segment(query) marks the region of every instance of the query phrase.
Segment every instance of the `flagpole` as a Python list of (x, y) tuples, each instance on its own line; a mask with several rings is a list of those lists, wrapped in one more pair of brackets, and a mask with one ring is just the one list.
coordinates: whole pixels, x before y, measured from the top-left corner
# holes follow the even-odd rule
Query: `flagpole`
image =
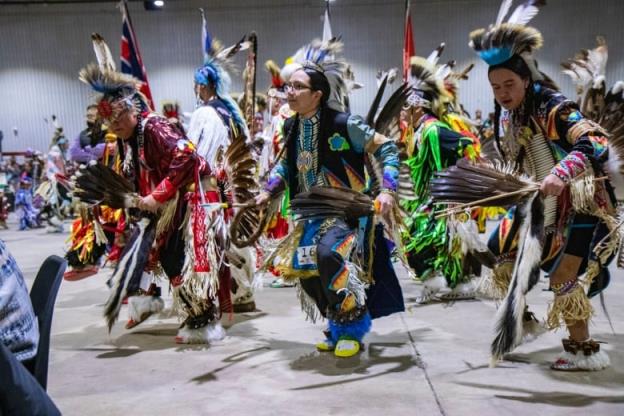
[(413, 32), (411, 16), (410, 7), (410, 0), (406, 0), (405, 3), (404, 35), (403, 54), (403, 75), (404, 81), (407, 81), (410, 59), (414, 55), (415, 51), (413, 40)]
[[(121, 57), (122, 59), (121, 72), (125, 72), (123, 59), (124, 57), (124, 29), (127, 29), (129, 38), (126, 41), (133, 51), (135, 60), (139, 67), (139, 68), (130, 69), (129, 73), (137, 78), (141, 81), (141, 91), (146, 97), (150, 106), (155, 110), (154, 103), (145, 68), (142, 59), (138, 42), (127, 6), (127, 0), (121, 0), (118, 5), (122, 14), (122, 40)], [(126, 66), (134, 66), (132, 62), (128, 61)], [(135, 73), (132, 73), (136, 71), (140, 72), (140, 77)]]

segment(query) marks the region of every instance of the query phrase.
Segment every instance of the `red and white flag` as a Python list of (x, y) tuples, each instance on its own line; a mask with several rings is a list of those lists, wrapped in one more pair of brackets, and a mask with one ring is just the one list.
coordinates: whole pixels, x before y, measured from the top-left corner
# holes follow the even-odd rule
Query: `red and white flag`
[(122, 28), (121, 51), (121, 72), (132, 76), (141, 82), (140, 90), (146, 97), (151, 108), (154, 109), (153, 100), (145, 68), (142, 61), (137, 40), (127, 7), (126, 0), (122, 0), (119, 6), (122, 13), (122, 18), (123, 24)]

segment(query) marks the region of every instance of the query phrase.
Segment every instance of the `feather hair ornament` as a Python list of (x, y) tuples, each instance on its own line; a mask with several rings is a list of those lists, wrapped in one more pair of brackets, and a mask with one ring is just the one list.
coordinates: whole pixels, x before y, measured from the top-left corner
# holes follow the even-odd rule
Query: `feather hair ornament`
[(541, 7), (546, 4), (545, 0), (527, 0), (517, 7), (506, 22), (503, 22), (512, 5), (512, 0), (503, 0), (495, 23), (487, 28), (477, 29), (470, 33), (469, 45), (489, 66), (501, 64), (515, 55), (521, 56), (527, 64), (532, 74), (533, 80), (541, 80), (545, 77), (538, 69), (532, 54), (542, 46), (543, 40), (541, 33), (534, 28), (524, 26), (534, 18)]
[[(429, 108), (436, 116), (440, 118), (446, 110), (446, 105), (450, 102), (452, 97), (446, 89), (442, 80), (438, 76), (444, 71), (440, 71), (431, 60), (415, 56), (410, 59), (410, 69), (408, 75), (408, 82), (412, 88), (412, 93), (407, 102), (411, 106), (419, 106)], [(440, 47), (436, 50), (443, 50)]]
[(199, 68), (195, 71), (195, 82), (199, 84), (206, 85), (211, 82), (214, 85), (217, 96), (222, 100), (230, 112), (237, 127), (248, 135), (247, 125), (243, 115), (239, 107), (230, 95), (231, 79), (229, 72), (236, 71), (231, 59), (237, 53), (249, 49), (251, 43), (244, 37), (235, 44), (227, 48), (223, 48), (221, 44), (211, 36), (205, 17), (204, 10), (200, 8), (202, 23), (202, 30), (201, 34), (203, 58), (203, 66)]
[(96, 57), (97, 62), (101, 69), (107, 69), (112, 71), (116, 71), (116, 65), (112, 55), (110, 49), (104, 39), (101, 35), (97, 33), (93, 33), (91, 36), (94, 50)]
[(96, 64), (90, 64), (79, 72), (79, 80), (89, 85), (97, 92), (104, 95), (115, 95), (127, 97), (131, 97), (138, 91), (138, 81), (134, 78), (128, 75), (117, 72), (108, 68), (101, 68)]
[(114, 117), (119, 112), (133, 107), (139, 112), (150, 108), (149, 101), (140, 91), (141, 82), (129, 75), (118, 72), (110, 50), (103, 37), (97, 33), (92, 33), (91, 38), (98, 65), (91, 63), (79, 71), (79, 80), (88, 85), (98, 94), (97, 98), (98, 112), (101, 117), (109, 119)]
[(343, 49), (343, 43), (337, 38), (333, 38), (328, 41), (322, 41), (318, 39), (313, 40), (310, 44), (304, 46), (299, 49), (292, 58), (292, 62), (300, 67), (309, 66), (323, 73), (327, 78), (329, 82), (331, 91), (328, 101), (328, 106), (336, 111), (349, 112), (349, 94), (354, 89), (361, 88), (361, 84), (357, 83), (350, 65), (344, 58), (340, 57)]
[(281, 77), (280, 71), (281, 71), (280, 67), (272, 60), (267, 60), (265, 63), (265, 69), (270, 73), (271, 77), (272, 87), (279, 88), (283, 86), (284, 81)]
[(109, 68), (103, 68), (96, 64), (92, 63), (83, 68), (79, 73), (79, 80), (90, 86), (97, 94), (96, 100), (99, 116), (108, 120), (113, 119), (127, 109), (133, 108), (139, 113), (144, 111), (150, 109), (147, 98), (139, 91), (140, 85), (139, 81), (129, 75), (123, 74)]
[(442, 53), (443, 52), (445, 47), (445, 43), (443, 42), (435, 49), (434, 49), (426, 59), (431, 65), (435, 67), (437, 65)]

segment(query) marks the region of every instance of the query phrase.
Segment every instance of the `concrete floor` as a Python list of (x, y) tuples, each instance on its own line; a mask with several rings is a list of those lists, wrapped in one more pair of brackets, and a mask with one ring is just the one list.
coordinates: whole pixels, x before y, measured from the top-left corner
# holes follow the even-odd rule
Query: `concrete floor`
[[(65, 415), (152, 415), (156, 414), (201, 415), (227, 414), (236, 415), (450, 415), (624, 415), (624, 320), (622, 271), (614, 272), (612, 284), (605, 296), (616, 334), (612, 333), (597, 300), (592, 332), (610, 354), (613, 367), (598, 373), (561, 373), (548, 370), (548, 364), (559, 350), (564, 332), (548, 333), (531, 343), (521, 346), (495, 369), (488, 368), (488, 353), (495, 306), (493, 302), (476, 300), (448, 304), (416, 305), (415, 300), (422, 288), (400, 273), (408, 311), (375, 321), (364, 353), (352, 359), (335, 359), (332, 354), (316, 352), (313, 345), (320, 337), (323, 324), (306, 322), (293, 289), (264, 288), (257, 293), (258, 312), (226, 317), (227, 339), (212, 346), (181, 346), (173, 343), (179, 322), (165, 313), (147, 321), (130, 332), (119, 322), (108, 335), (102, 316), (102, 306), (107, 297), (106, 280), (111, 271), (106, 269), (96, 276), (79, 282), (63, 282), (57, 301), (52, 330), (49, 393)], [(0, 233), (17, 260), (30, 284), (42, 260), (50, 254), (63, 255), (66, 235), (50, 235), (40, 230), (21, 232), (10, 230)], [(529, 302), (538, 316), (543, 317), (551, 294), (544, 291), (546, 284), (542, 282), (529, 296)], [(171, 298), (165, 294), (167, 306), (171, 305)]]

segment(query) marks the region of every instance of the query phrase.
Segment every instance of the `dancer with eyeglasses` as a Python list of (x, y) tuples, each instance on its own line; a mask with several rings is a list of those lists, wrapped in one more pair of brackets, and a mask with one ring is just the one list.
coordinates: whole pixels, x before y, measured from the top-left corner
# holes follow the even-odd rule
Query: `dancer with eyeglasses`
[[(347, 64), (338, 57), (342, 44), (333, 40), (327, 42), (316, 41), (298, 51), (289, 70), (292, 74), (284, 85), (289, 108), (296, 113), (284, 123), (285, 150), (281, 159), (271, 173), (263, 192), (256, 199), (257, 204), (262, 205), (279, 196), (284, 189), (289, 188), (295, 217), (299, 211), (294, 208), (302, 198), (314, 200), (310, 193), (319, 192), (328, 196), (320, 198), (331, 204), (333, 194), (336, 198), (345, 193), (356, 199), (367, 189), (365, 156), (369, 154), (377, 159), (383, 170), (380, 192), (374, 196), (381, 215), (387, 215), (394, 206), (398, 175), (398, 151), (393, 141), (377, 133), (359, 118), (348, 113)], [(314, 320), (319, 314), (328, 319), (326, 339), (316, 345), (320, 351), (333, 351), (336, 357), (351, 357), (361, 350), (363, 337), (370, 331), (372, 318), (403, 310), (403, 299), (390, 260), (388, 246), (383, 237), (383, 228), (376, 226), (372, 215), (343, 214), (321, 210), (310, 219), (298, 220), (296, 226), (268, 259), (268, 263), (276, 268), (286, 281), (298, 281), (303, 310)], [(381, 287), (384, 282), (393, 280), (393, 299), (381, 309), (374, 309), (370, 302), (382, 300), (383, 295), (367, 297), (367, 287), (374, 279)]]

